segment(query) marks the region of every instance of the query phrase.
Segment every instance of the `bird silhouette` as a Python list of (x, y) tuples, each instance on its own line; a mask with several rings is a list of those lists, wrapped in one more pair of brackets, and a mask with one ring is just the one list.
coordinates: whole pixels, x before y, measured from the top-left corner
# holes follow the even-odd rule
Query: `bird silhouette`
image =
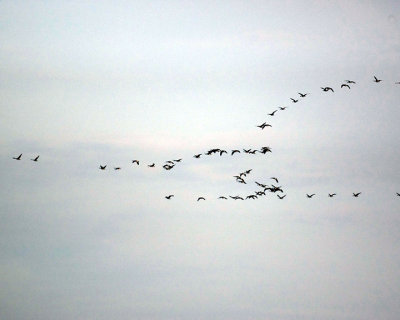
[(250, 195), (245, 198), (247, 199), (253, 199), (253, 200), (257, 199), (257, 196), (255, 195)]
[(268, 115), (273, 116), (274, 116), (274, 114), (279, 110), (274, 110), (273, 112), (268, 114)]
[(17, 157), (13, 157), (13, 159), (17, 160), (21, 160), (22, 154), (22, 153)]
[(279, 107), (279, 109), (283, 111), (284, 110), (288, 107)]
[(236, 153), (240, 153), (240, 150), (234, 149), (236, 150), (232, 150), (231, 155), (234, 155)]
[(281, 196), (278, 194), (277, 193), (277, 197), (282, 200), (283, 199), (287, 196), (285, 195)]
[(341, 88), (346, 87), (349, 89), (350, 89), (350, 86), (347, 84), (343, 84), (342, 83)]
[(175, 162), (181, 162), (182, 161), (182, 157), (181, 159), (173, 160)]
[(164, 197), (169, 200), (173, 197), (175, 196), (173, 195), (169, 195)]
[(121, 170), (121, 167), (114, 167), (114, 170)]
[(305, 97), (310, 93), (304, 93), (306, 94), (300, 93), (297, 94), (301, 95), (299, 96), (303, 98)]
[(310, 194), (312, 195), (306, 194), (307, 198), (311, 198), (316, 194)]
[(356, 193), (353, 193), (353, 197), (357, 197), (362, 193), (360, 192)]
[(106, 169), (107, 165), (102, 166), (101, 164), (99, 167), (99, 169), (104, 170)]
[(29, 159), (35, 162), (37, 162), (39, 158), (39, 155), (33, 159)]
[(198, 201), (203, 200), (207, 200), (203, 197), (200, 197), (196, 200)]
[(383, 80), (379, 79), (375, 76), (374, 77), (374, 82), (378, 83), (382, 81)]
[(133, 165), (135, 162), (138, 166), (139, 164), (139, 160), (132, 160)]
[(293, 103), (296, 103), (300, 100), (298, 100), (291, 98), (289, 99), (291, 99)]
[(278, 179), (276, 177), (272, 177), (270, 178), (276, 181), (276, 183), (279, 183)]
[(227, 155), (227, 151), (225, 150), (220, 150), (220, 155), (221, 157), (223, 153), (226, 153)]
[(197, 154), (192, 157), (199, 159), (197, 158), (200, 158), (201, 154)]
[(267, 127), (272, 127), (272, 125), (268, 124), (265, 122), (263, 124), (259, 125), (256, 126), (262, 129), (262, 130)]
[(321, 89), (325, 92), (330, 91), (334, 92), (333, 88), (329, 87), (321, 87)]
[(399, 196), (400, 198), (400, 193), (396, 192), (397, 196)]
[(335, 193), (331, 194), (328, 194), (328, 196), (332, 198), (333, 197), (337, 194)]
[(227, 200), (228, 199), (224, 196), (221, 196), (217, 199), (223, 199)]
[(356, 84), (356, 82), (351, 80), (346, 80), (345, 79), (346, 83), (351, 84)]
[(150, 164), (152, 165), (148, 165), (148, 167), (152, 168), (155, 167), (155, 163)]

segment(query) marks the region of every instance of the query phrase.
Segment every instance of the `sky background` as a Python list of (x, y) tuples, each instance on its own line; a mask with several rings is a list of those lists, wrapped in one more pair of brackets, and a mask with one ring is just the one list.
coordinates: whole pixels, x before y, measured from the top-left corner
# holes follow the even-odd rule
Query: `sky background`
[[(398, 319), (400, 308), (400, 196), (400, 137), (400, 71), (400, 5), (395, 1), (15, 1), (0, 0), (0, 318), (8, 320), (199, 319), (355, 320)], [(278, 177), (287, 197), (280, 201), (273, 193), (255, 201), (216, 200), (220, 195), (248, 195), (257, 190), (254, 181), (270, 184), (272, 175)], [(269, 154), (202, 157), (194, 160), (193, 155), (214, 148), (259, 148), (264, 146), (272, 147)], [(233, 175), (253, 168), (246, 185), (236, 183)], [(160, 168), (166, 160), (184, 158), (171, 172)], [(358, 82), (349, 89), (339, 87), (346, 78)], [(300, 92), (311, 93), (294, 105), (291, 101)], [(281, 106), (289, 107), (272, 117), (266, 115)], [(274, 127), (261, 130), (255, 126), (266, 121)], [(321, 92), (323, 86), (332, 86), (336, 92)], [(132, 158), (142, 161), (139, 167), (131, 165)], [(330, 191), (339, 194), (333, 199), (326, 197)], [(307, 199), (305, 193), (317, 193), (313, 199)], [(100, 164), (107, 164), (107, 171), (98, 170)], [(195, 202), (198, 196), (205, 196), (207, 201)], [(22, 161), (11, 159), (23, 152)], [(384, 81), (374, 84), (373, 75)], [(363, 192), (356, 200), (351, 193)], [(28, 159), (41, 155), (37, 163)], [(169, 202), (163, 196), (175, 194)], [(145, 166), (154, 162), (156, 169)]]

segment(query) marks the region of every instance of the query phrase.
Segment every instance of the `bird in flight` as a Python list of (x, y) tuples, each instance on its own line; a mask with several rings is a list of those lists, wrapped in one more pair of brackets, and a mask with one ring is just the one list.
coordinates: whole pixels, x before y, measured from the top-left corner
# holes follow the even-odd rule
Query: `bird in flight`
[(298, 100), (291, 98), (289, 99), (291, 99), (293, 103), (296, 103), (300, 100)]
[(224, 196), (221, 196), (217, 199), (223, 199), (227, 200), (228, 199)]
[(138, 166), (139, 164), (139, 160), (132, 160), (133, 165), (135, 162)]
[(303, 93), (305, 94), (301, 93), (298, 93), (300, 96), (301, 97), (303, 98), (307, 96), (309, 93)]
[(276, 183), (279, 183), (278, 179), (276, 177), (272, 177), (270, 178), (276, 181)]
[(272, 127), (272, 125), (268, 124), (265, 122), (263, 124), (256, 126), (258, 127), (262, 129), (262, 130), (266, 127)]
[(155, 167), (155, 163), (150, 164), (152, 165), (148, 165), (148, 167), (152, 168)]
[(374, 82), (378, 83), (382, 81), (383, 80), (379, 79), (375, 76), (374, 77)]
[(321, 89), (325, 92), (330, 91), (334, 92), (334, 90), (330, 87), (321, 87)]
[(203, 197), (200, 197), (196, 200), (198, 201), (203, 200), (207, 200)]
[(102, 166), (101, 164), (99, 167), (99, 169), (104, 170), (106, 169), (107, 165)]
[(226, 153), (227, 155), (227, 151), (225, 150), (220, 150), (220, 155), (221, 157), (223, 153)]
[(316, 194), (310, 194), (312, 195), (306, 194), (307, 198), (311, 198)]
[(268, 114), (268, 115), (273, 116), (274, 116), (274, 114), (279, 110), (274, 110), (273, 112)]
[(397, 196), (399, 196), (400, 198), (400, 193), (396, 192)]
[(351, 80), (346, 80), (345, 79), (346, 83), (351, 84), (356, 84), (356, 82)]
[(121, 170), (121, 167), (114, 167), (114, 170)]
[(29, 159), (31, 160), (37, 162), (39, 158), (39, 155), (33, 159)]
[(287, 196), (285, 195), (281, 196), (278, 194), (277, 193), (277, 197), (282, 200), (283, 199)]
[(288, 107), (279, 107), (281, 111), (282, 109), (282, 111), (286, 109)]
[(199, 159), (197, 158), (200, 158), (201, 154), (197, 154), (192, 157)]
[(337, 194), (335, 193), (331, 194), (328, 194), (328, 196), (332, 198), (333, 197)]
[(164, 197), (169, 200), (173, 197), (175, 196), (173, 195), (169, 195)]
[(22, 154), (22, 153), (17, 157), (13, 157), (13, 159), (17, 160), (21, 160)]
[(178, 159), (172, 161), (176, 162), (181, 162), (182, 160), (182, 158)]
[(356, 193), (353, 193), (353, 197), (357, 197), (362, 193), (360, 192)]
[(236, 150), (232, 150), (231, 155), (234, 155), (236, 153), (240, 153), (240, 150), (234, 149)]
[(347, 84), (343, 84), (342, 83), (341, 88), (346, 87), (349, 89), (350, 89), (350, 86)]

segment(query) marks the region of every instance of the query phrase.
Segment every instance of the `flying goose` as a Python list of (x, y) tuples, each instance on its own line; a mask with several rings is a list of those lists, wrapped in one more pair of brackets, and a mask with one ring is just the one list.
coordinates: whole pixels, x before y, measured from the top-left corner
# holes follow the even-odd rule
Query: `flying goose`
[(13, 157), (13, 159), (17, 160), (21, 160), (22, 154), (22, 153), (17, 157)]

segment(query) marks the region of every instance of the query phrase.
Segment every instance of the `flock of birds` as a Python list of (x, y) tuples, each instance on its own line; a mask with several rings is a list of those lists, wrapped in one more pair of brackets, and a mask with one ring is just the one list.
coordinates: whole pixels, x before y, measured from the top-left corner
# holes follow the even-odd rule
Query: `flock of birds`
[[(228, 198), (235, 200), (254, 200), (266, 195), (266, 192), (276, 194), (279, 199), (282, 200), (287, 196), (281, 186), (272, 184), (269, 185), (255, 181), (255, 183), (260, 189), (251, 194), (246, 196), (233, 195), (225, 196), (219, 196), (218, 199), (223, 200), (228, 200)], [(207, 156), (216, 155), (222, 156), (224, 154), (233, 156), (239, 153), (243, 153), (255, 155), (256, 153), (267, 154), (268, 152), (272, 153), (271, 147), (265, 146), (258, 149), (246, 148), (240, 149), (233, 149), (228, 151), (220, 148), (214, 148), (202, 153), (195, 154), (193, 158), (198, 159), (203, 155)], [(234, 176), (233, 176), (239, 184), (247, 184), (245, 178), (251, 173), (252, 169), (249, 169)], [(171, 170), (184, 159), (180, 158), (178, 159), (167, 160), (162, 167), (166, 170)], [(340, 87), (341, 89), (345, 88), (350, 89), (352, 84), (356, 84), (356, 82), (352, 80), (345, 80)], [(311, 93), (304, 93), (298, 92), (299, 98), (289, 98), (294, 103), (298, 103), (300, 98), (304, 98)], [(267, 115), (272, 117), (279, 111), (284, 111), (289, 107), (282, 106)], [(255, 126), (263, 130), (268, 127), (272, 127), (272, 125), (265, 122)], [(333, 87), (321, 87), (323, 92), (334, 92)], [(141, 161), (135, 159), (131, 161), (131, 164), (139, 166)], [(309, 194), (307, 192), (306, 197), (311, 200), (316, 195), (315, 193)], [(170, 200), (176, 195), (173, 194), (165, 195), (165, 199)], [(362, 192), (357, 192), (352, 194), (353, 198), (358, 198)], [(270, 180), (274, 180), (275, 184), (279, 184), (278, 177), (271, 177)], [(39, 159), (39, 154), (30, 160), (37, 163)], [(373, 82), (378, 83), (384, 80), (374, 77)], [(18, 161), (22, 159), (22, 153), (18, 156), (12, 158)], [(100, 163), (99, 170), (106, 170), (107, 165), (101, 165)], [(156, 163), (147, 164), (147, 167), (152, 168), (156, 167)], [(206, 200), (205, 196), (198, 196), (197, 201)], [(331, 198), (335, 197), (337, 193), (328, 193), (328, 197)], [(121, 167), (113, 167), (114, 170), (121, 170)], [(396, 195), (400, 197), (400, 193), (396, 191)], [(395, 82), (395, 84), (400, 84), (400, 82)]]

